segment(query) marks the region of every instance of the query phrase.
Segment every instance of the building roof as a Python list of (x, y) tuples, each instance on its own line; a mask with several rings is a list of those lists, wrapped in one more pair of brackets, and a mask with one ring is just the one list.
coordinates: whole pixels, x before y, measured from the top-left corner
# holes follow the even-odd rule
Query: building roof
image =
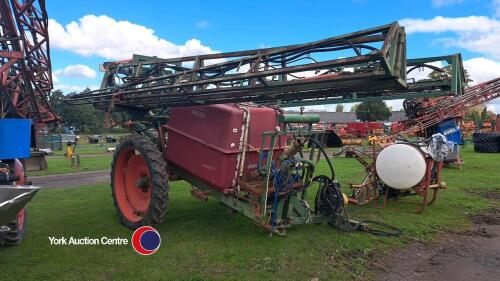
[[(316, 114), (320, 116), (320, 123), (346, 123), (360, 121), (356, 117), (356, 112), (311, 112), (307, 111), (309, 112), (304, 112), (304, 114)], [(405, 112), (397, 111), (393, 111), (391, 117), (387, 120), (380, 120), (380, 122), (395, 122), (402, 121), (407, 119)], [(300, 113), (298, 112), (287, 112), (290, 113)]]
[(391, 117), (389, 118), (389, 122), (396, 122), (403, 121), (408, 119), (405, 112), (399, 111), (393, 111)]

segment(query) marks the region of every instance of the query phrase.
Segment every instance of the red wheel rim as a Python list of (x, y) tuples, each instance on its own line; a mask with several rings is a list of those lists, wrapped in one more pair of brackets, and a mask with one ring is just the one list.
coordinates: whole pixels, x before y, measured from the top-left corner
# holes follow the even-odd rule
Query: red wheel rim
[(17, 227), (18, 231), (22, 231), (24, 229), (25, 219), (25, 209), (23, 208), (18, 214), (16, 219)]
[(116, 201), (121, 213), (126, 219), (132, 222), (137, 222), (141, 220), (148, 210), (151, 199), (151, 175), (149, 169), (149, 167), (144, 158), (137, 150), (130, 148), (122, 151), (118, 157), (115, 165), (114, 178), (114, 187), (113, 185)]

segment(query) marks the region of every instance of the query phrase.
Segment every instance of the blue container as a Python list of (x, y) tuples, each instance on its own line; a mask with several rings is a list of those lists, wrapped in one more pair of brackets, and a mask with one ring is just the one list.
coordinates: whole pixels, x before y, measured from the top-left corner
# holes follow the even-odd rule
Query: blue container
[(31, 134), (31, 120), (27, 119), (0, 119), (0, 160), (19, 158), (30, 158)]
[(462, 144), (462, 133), (460, 128), (456, 120), (455, 119), (451, 119), (446, 121), (445, 121), (437, 125), (436, 126), (436, 132), (442, 134), (446, 136), (448, 141), (452, 141), (456, 144)]

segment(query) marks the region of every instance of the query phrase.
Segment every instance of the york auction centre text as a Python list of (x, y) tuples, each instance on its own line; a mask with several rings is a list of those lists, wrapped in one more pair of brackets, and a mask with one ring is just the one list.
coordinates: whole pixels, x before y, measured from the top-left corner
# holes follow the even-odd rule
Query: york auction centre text
[(129, 240), (125, 238), (113, 238), (103, 237), (99, 238), (81, 237), (48, 237), (50, 244), (59, 246), (70, 245), (129, 245)]

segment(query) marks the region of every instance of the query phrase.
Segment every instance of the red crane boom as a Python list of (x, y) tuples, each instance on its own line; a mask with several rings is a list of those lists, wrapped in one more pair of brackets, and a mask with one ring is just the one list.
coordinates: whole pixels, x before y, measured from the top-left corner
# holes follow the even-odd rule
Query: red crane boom
[(48, 26), (48, 19), (45, 7), (45, 0), (0, 0), (0, 118), (28, 118), (37, 123), (46, 123), (56, 121), (60, 119), (47, 101), (52, 87), (51, 67), (49, 51)]

